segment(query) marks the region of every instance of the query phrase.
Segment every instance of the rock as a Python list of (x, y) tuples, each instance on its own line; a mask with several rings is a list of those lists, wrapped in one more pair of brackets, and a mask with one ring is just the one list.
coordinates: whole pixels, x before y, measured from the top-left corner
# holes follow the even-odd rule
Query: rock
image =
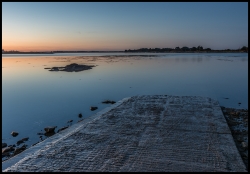
[(10, 155), (10, 153), (9, 152), (6, 152), (2, 153), (2, 158), (5, 157), (9, 157)]
[(23, 138), (22, 141), (28, 141), (29, 137), (25, 137), (27, 138)]
[(3, 149), (2, 148), (2, 153), (11, 152), (9, 151), (14, 151), (15, 149), (15, 148), (11, 146), (12, 147), (7, 147)]
[(23, 144), (25, 140), (26, 142), (29, 138), (30, 137), (25, 137), (27, 138), (24, 138), (16, 142), (18, 143), (15, 143), (19, 146), (22, 142)]
[(57, 131), (57, 133), (68, 128), (68, 126), (61, 128)]
[(25, 142), (23, 140), (19, 140), (19, 142), (18, 140), (16, 144), (19, 146), (22, 142), (23, 143)]
[(109, 104), (113, 104), (117, 102), (114, 101), (106, 100), (101, 103)]
[(20, 153), (26, 149), (27, 145), (23, 145), (22, 147), (18, 148), (15, 149), (14, 154), (15, 155), (19, 154)]
[(54, 131), (57, 126), (53, 126), (55, 127), (45, 127), (44, 129), (46, 133), (50, 133), (54, 132)]
[(74, 121), (73, 120), (70, 120), (66, 123), (70, 123)]
[(77, 116), (80, 118), (82, 118), (82, 114), (81, 113)]
[(14, 138), (15, 137), (18, 135), (18, 132), (12, 131), (11, 134)]
[(7, 147), (7, 144), (6, 143), (2, 143), (2, 148)]
[(90, 107), (90, 110), (93, 111), (99, 108), (97, 107)]

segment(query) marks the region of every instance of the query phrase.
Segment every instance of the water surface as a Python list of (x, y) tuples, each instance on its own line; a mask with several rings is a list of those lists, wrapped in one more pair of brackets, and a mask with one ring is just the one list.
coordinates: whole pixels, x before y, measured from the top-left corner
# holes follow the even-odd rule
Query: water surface
[[(43, 128), (47, 126), (58, 126), (58, 128), (68, 125), (67, 121), (72, 120), (74, 124), (79, 120), (78, 115), (80, 112), (86, 118), (110, 105), (100, 103), (104, 100), (112, 100), (117, 101), (129, 96), (140, 95), (185, 95), (189, 96), (194, 95), (210, 97), (219, 101), (220, 105), (228, 107), (248, 109), (248, 54), (244, 53), (194, 53), (183, 54), (171, 53), (167, 54), (145, 53), (81, 53), (71, 54), (67, 53), (65, 54), (37, 55), (2, 55), (2, 141), (8, 144), (13, 144), (25, 137), (30, 137), (29, 141), (25, 144), (31, 145), (40, 140), (37, 132), (44, 132)], [(43, 68), (57, 66), (65, 66), (72, 63), (92, 65), (97, 65), (93, 69), (79, 72), (52, 72)], [(13, 131), (19, 132), (18, 137), (13, 137), (9, 134)], [(90, 111), (90, 106), (97, 106), (98, 110), (94, 111)]]

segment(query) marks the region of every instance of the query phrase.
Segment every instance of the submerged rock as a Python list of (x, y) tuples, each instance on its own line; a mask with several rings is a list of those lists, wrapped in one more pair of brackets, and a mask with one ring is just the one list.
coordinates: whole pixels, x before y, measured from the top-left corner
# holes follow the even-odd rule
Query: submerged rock
[(99, 108), (97, 107), (92, 107), (94, 106), (90, 107), (90, 110), (93, 111)]
[(46, 133), (50, 133), (54, 132), (54, 131), (57, 126), (53, 126), (55, 127), (45, 127), (44, 129)]
[(2, 148), (7, 147), (7, 143), (2, 143)]
[(23, 141), (27, 141), (29, 138), (30, 137), (25, 137), (27, 138), (24, 138), (16, 142), (18, 143), (15, 143), (19, 146), (21, 144), (25, 142)]
[(76, 122), (80, 122), (84, 120), (82, 119), (81, 119)]
[(66, 123), (70, 123), (74, 121), (73, 120), (70, 120)]
[(6, 152), (2, 153), (2, 158), (7, 157), (11, 156), (10, 155), (10, 153), (9, 152)]
[(48, 137), (49, 137), (55, 134), (54, 130), (53, 132), (46, 132), (44, 135)]
[(11, 134), (14, 138), (15, 137), (18, 135), (18, 132), (12, 131)]
[(80, 118), (82, 118), (82, 114), (81, 113), (77, 116)]
[(68, 128), (68, 126), (61, 128), (57, 131), (57, 133)]
[(44, 135), (44, 133), (37, 133), (37, 135)]
[(27, 145), (23, 145), (22, 147), (18, 148), (15, 149), (14, 154), (15, 155), (19, 154), (20, 153), (26, 149)]
[(108, 104), (112, 104), (117, 103), (115, 101), (107, 100), (103, 101), (102, 103)]
[(28, 141), (29, 137), (25, 137), (27, 138), (23, 138), (22, 141)]
[(18, 140), (16, 144), (18, 145), (18, 146), (23, 143), (25, 142), (23, 140), (19, 140), (19, 142)]

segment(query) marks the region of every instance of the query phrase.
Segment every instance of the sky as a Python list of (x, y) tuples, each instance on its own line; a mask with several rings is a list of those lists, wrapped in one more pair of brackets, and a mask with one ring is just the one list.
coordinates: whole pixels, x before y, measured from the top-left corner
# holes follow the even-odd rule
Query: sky
[(238, 49), (244, 46), (248, 46), (248, 2), (186, 2), (145, 2), (141, 3), (129, 2), (107, 2), (103, 3), (99, 2), (42, 2), (2, 2), (2, 49), (7, 51), (11, 50), (26, 51), (53, 51), (60, 50), (99, 51), (123, 51), (127, 49), (152, 48), (174, 48), (178, 46), (196, 47), (200, 45), (204, 48), (219, 49)]

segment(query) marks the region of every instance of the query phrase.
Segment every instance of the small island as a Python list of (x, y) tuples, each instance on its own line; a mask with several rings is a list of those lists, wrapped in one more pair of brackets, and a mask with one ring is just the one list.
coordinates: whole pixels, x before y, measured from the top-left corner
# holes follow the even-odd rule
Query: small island
[(73, 72), (77, 72), (86, 70), (93, 69), (91, 68), (96, 66), (92, 65), (79, 65), (75, 63), (71, 63), (73, 64), (67, 65), (64, 67), (60, 67), (44, 68), (45, 69), (49, 69), (49, 71), (60, 71)]

